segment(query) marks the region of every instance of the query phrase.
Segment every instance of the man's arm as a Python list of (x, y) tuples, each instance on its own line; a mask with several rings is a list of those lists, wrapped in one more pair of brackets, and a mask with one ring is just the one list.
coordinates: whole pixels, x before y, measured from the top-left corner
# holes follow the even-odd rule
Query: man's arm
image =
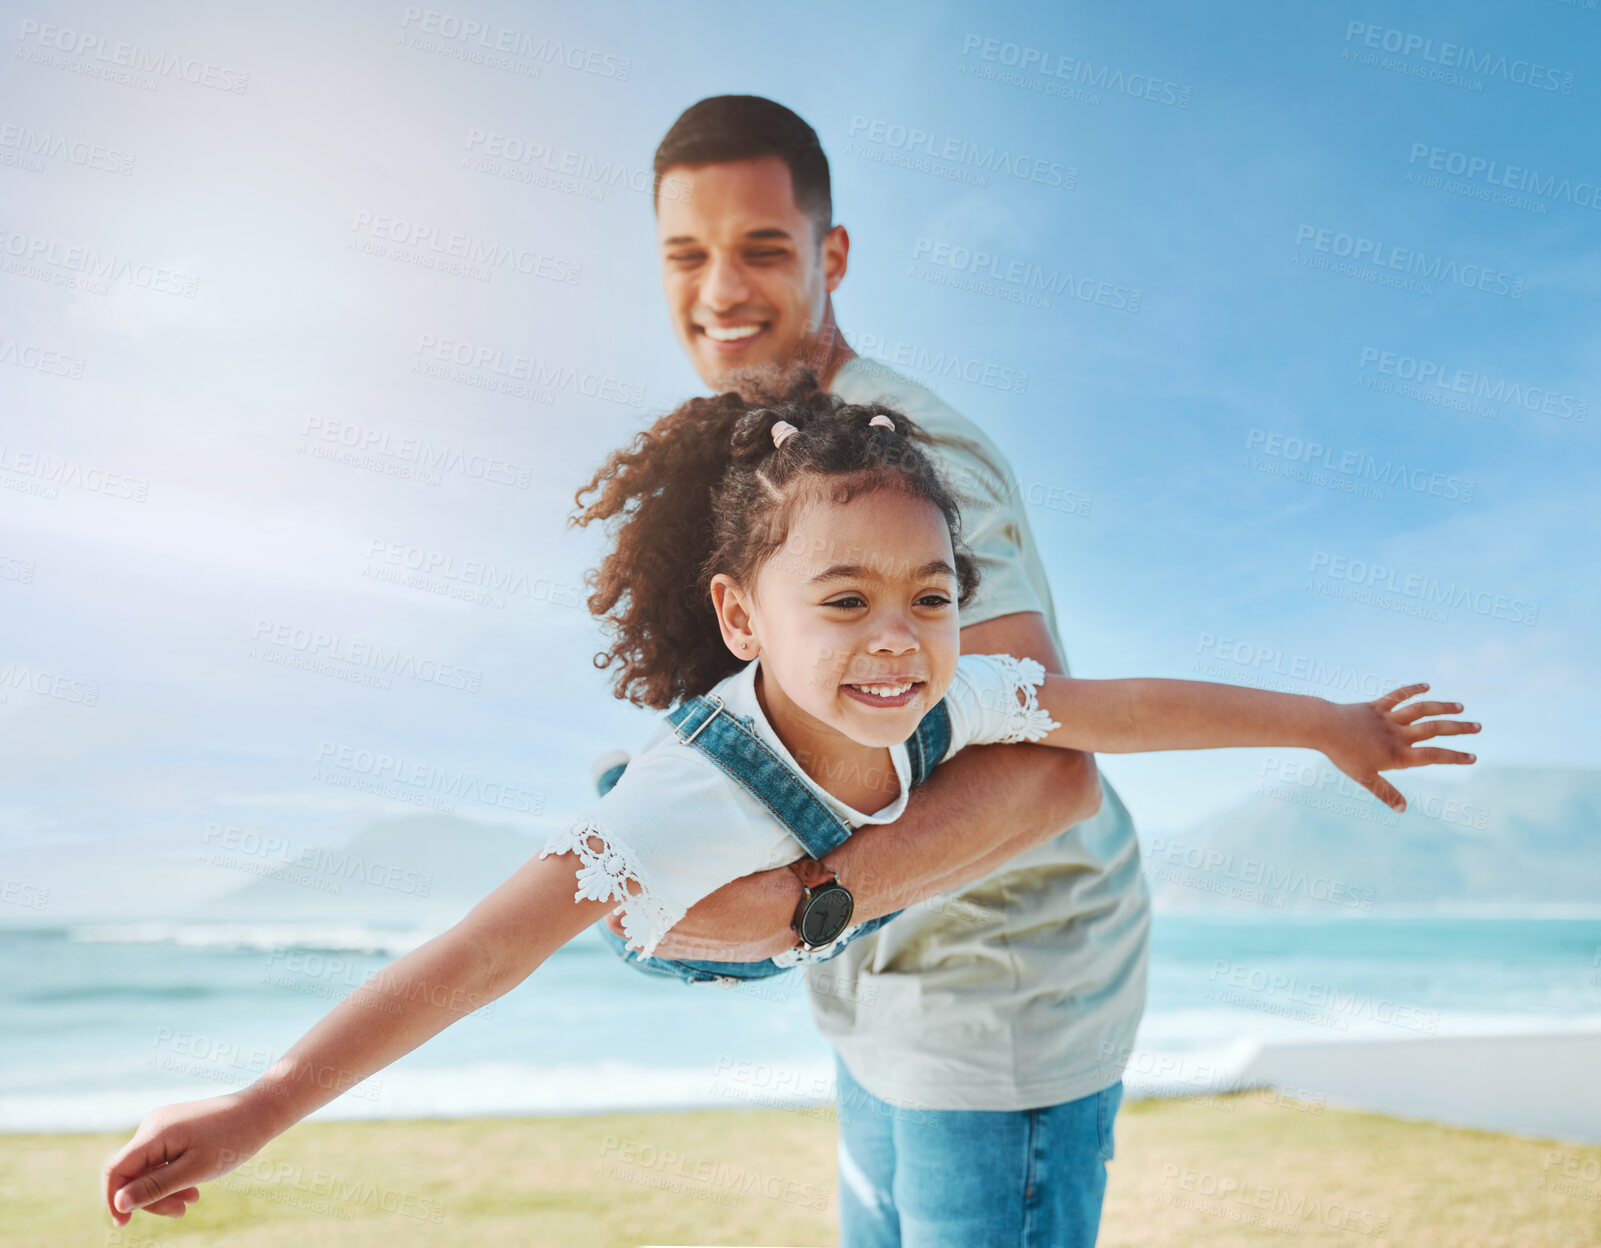
[[(855, 898), (854, 921), (867, 921), (976, 879), (1100, 810), (1102, 794), (1092, 755), (1030, 744), (970, 746), (936, 769), (926, 783), (913, 791), (904, 815), (894, 823), (864, 827), (823, 859)], [(785, 867), (736, 879), (695, 904), (656, 948), (657, 957), (756, 961), (793, 947), (795, 939), (790, 923), (800, 898), (800, 881)], [(969, 626), (961, 630), (961, 649), (967, 653), (1003, 653), (1038, 660), (1047, 672), (1062, 674), (1062, 664), (1040, 612), (1020, 612)]]

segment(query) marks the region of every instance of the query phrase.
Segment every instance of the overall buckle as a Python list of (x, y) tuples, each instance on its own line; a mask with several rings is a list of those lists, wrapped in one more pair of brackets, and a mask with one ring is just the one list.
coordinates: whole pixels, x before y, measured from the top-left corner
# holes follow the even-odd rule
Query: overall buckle
[(704, 700), (716, 703), (713, 710), (687, 737), (679, 736), (679, 731), (675, 727), (675, 735), (681, 744), (689, 745), (719, 713), (723, 712), (725, 708), (723, 698), (719, 695), (712, 695)]

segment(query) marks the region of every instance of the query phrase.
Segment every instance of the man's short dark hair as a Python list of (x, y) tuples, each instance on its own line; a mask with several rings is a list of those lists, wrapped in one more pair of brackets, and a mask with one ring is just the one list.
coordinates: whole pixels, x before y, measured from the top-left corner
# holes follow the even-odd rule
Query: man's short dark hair
[(674, 166), (725, 163), (771, 156), (782, 158), (790, 170), (796, 204), (813, 222), (818, 243), (832, 227), (832, 205), (829, 166), (816, 133), (797, 113), (769, 99), (752, 95), (725, 95), (705, 98), (687, 108), (672, 125), (655, 151), (653, 206), (658, 202), (663, 173)]

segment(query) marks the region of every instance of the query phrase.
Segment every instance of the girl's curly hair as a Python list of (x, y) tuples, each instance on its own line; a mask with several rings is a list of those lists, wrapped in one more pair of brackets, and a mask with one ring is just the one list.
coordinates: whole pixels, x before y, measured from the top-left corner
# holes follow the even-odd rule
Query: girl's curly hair
[[(823, 496), (842, 503), (868, 490), (897, 489), (937, 506), (950, 529), (959, 586), (958, 607), (967, 603), (978, 582), (978, 567), (962, 540), (959, 504), (922, 447), (933, 440), (901, 413), (880, 404), (850, 404), (823, 391), (812, 370), (802, 370), (782, 393), (774, 383), (688, 400), (611, 455), (575, 496), (574, 526), (612, 520), (613, 549), (587, 577), (589, 610), (603, 620), (612, 645), (593, 659), (599, 669), (621, 664), (614, 680), (615, 694), (637, 705), (666, 710), (688, 696), (704, 693), (745, 664), (725, 647), (710, 597), (710, 580), (720, 572), (749, 587), (764, 561), (784, 545), (798, 500)], [(797, 428), (775, 449), (771, 430), (782, 419)], [(875, 414), (890, 417), (894, 430), (868, 423)]]

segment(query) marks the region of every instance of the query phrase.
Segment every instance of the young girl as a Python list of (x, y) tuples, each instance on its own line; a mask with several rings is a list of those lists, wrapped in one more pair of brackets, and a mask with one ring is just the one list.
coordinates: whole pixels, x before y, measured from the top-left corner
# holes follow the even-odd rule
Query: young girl
[(849, 939), (850, 898), (796, 838), (814, 833), (836, 843), (857, 827), (897, 819), (916, 775), (970, 743), (1026, 740), (1095, 752), (1280, 745), (1315, 748), (1398, 810), (1405, 802), (1377, 771), (1433, 763), (1472, 763), (1473, 755), (1416, 745), (1431, 736), (1478, 731), (1477, 724), (1419, 718), (1462, 710), (1456, 703), (1401, 703), (1427, 688), (1416, 684), (1357, 705), (1196, 681), (1068, 679), (1009, 656), (959, 656), (958, 611), (978, 583), (975, 565), (961, 543), (958, 507), (920, 446), (927, 439), (897, 412), (836, 401), (806, 376), (765, 407), (730, 393), (688, 401), (611, 457), (581, 493), (600, 492), (577, 521), (616, 520), (615, 546), (600, 570), (590, 608), (607, 619), (615, 641), (600, 664), (620, 663), (616, 692), (643, 706), (676, 708), (606, 795), (448, 931), (394, 962), (333, 1009), (251, 1086), (234, 1093), (155, 1109), (103, 1168), (103, 1198), (119, 1227), (138, 1209), (179, 1217), (202, 1183), (232, 1170), (297, 1121), (523, 980), (559, 947), (615, 909), (641, 956), (700, 898), (740, 875), (791, 862), (803, 880), (794, 961)]

